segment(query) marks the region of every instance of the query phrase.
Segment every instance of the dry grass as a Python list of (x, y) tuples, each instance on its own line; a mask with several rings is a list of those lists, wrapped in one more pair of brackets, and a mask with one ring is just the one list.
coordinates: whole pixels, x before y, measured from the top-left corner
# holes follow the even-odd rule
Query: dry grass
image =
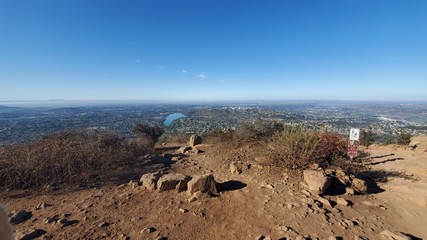
[(311, 163), (316, 163), (323, 167), (329, 166), (334, 164), (334, 161), (346, 157), (346, 140), (337, 134), (329, 133), (320, 133), (304, 127), (302, 126), (290, 125), (292, 126), (286, 126), (282, 132), (275, 134), (271, 140), (265, 141), (263, 145), (260, 148), (260, 152), (267, 163), (283, 166), (290, 169), (302, 169), (307, 168)]
[(24, 144), (14, 145), (3, 148), (0, 152), (0, 188), (27, 188), (40, 187), (46, 184), (55, 185), (75, 183), (85, 183), (90, 182), (94, 175), (107, 175), (113, 169), (130, 164), (150, 149), (146, 146), (114, 135), (108, 132), (63, 132), (61, 133), (48, 136), (41, 140)]

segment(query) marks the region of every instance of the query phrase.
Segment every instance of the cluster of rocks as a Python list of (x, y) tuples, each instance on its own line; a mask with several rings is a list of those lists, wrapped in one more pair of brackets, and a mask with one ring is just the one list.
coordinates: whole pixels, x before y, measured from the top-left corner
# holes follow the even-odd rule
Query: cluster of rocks
[(149, 173), (142, 175), (140, 179), (140, 183), (147, 189), (151, 190), (166, 191), (172, 190), (183, 191), (187, 191), (190, 195), (205, 194), (210, 196), (219, 194), (216, 186), (217, 184), (212, 174), (196, 175), (192, 177), (177, 173), (169, 173), (163, 174), (160, 172), (155, 172), (153, 173)]
[(243, 161), (234, 161), (230, 163), (230, 172), (233, 174), (240, 174), (244, 171), (250, 168), (252, 166), (248, 163), (244, 163)]
[(368, 190), (368, 185), (364, 180), (353, 177), (348, 175), (340, 169), (336, 170), (331, 170), (329, 169), (325, 171), (321, 170), (313, 170), (309, 169), (303, 171), (303, 177), (309, 191), (315, 194), (321, 195), (325, 193), (329, 189), (333, 188), (338, 189), (344, 188), (345, 193), (352, 195), (359, 193), (366, 193)]
[(202, 143), (202, 139), (200, 136), (196, 135), (192, 135), (187, 145), (180, 148), (179, 148), (177, 152), (183, 154), (191, 153), (192, 154), (198, 154), (202, 152), (202, 151), (194, 147)]
[[(42, 236), (45, 239), (51, 239), (51, 237), (45, 235), (47, 231), (40, 229), (27, 229), (21, 232), (17, 232), (16, 239), (25, 240), (29, 240), (38, 238)], [(25, 222), (33, 217), (33, 213), (30, 211), (22, 210), (11, 212), (9, 220), (10, 224), (17, 225)], [(78, 223), (80, 221), (74, 220), (69, 220), (68, 218), (71, 214), (63, 214), (63, 216), (61, 217), (57, 215), (52, 216), (45, 219), (45, 223), (52, 224), (58, 224), (62, 227), (64, 227)], [(46, 203), (42, 203), (35, 207), (36, 210), (44, 209), (51, 206), (51, 204)]]

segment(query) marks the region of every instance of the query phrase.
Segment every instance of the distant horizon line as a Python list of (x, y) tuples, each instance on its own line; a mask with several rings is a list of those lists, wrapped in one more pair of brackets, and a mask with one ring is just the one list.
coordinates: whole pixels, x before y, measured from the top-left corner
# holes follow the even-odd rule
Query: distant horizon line
[(97, 103), (110, 104), (137, 104), (135, 103), (144, 104), (172, 104), (179, 103), (177, 104), (194, 103), (239, 103), (274, 103), (297, 102), (337, 102), (370, 103), (368, 102), (375, 103), (427, 103), (427, 99), (423, 100), (368, 100), (364, 99), (360, 100), (340, 99), (308, 99), (301, 98), (299, 99), (263, 99), (241, 100), (174, 100), (170, 100), (140, 99), (128, 100), (130, 99), (112, 100), (80, 100), (72, 99), (74, 100), (60, 99), (34, 100), (0, 100), (0, 105), (12, 105), (29, 104), (33, 105), (50, 104), (65, 104), (67, 103), (75, 105), (77, 104), (81, 104), (85, 105)]
[(223, 99), (225, 100), (217, 99), (156, 99), (43, 99), (21, 100), (0, 100), (0, 102), (108, 102), (115, 102), (113, 101), (122, 102), (155, 102), (153, 101), (162, 102), (236, 102), (267, 101), (338, 101), (361, 102), (412, 102), (427, 101), (427, 99), (402, 99), (398, 100), (384, 99), (352, 99), (316, 98), (291, 98), (287, 99), (285, 98), (283, 99), (244, 99), (240, 100), (234, 99)]

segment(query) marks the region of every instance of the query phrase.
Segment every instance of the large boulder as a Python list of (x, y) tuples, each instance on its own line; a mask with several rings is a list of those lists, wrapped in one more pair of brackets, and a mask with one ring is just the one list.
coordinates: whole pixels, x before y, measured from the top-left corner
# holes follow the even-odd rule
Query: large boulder
[(326, 176), (324, 172), (323, 171), (315, 170), (304, 170), (303, 172), (303, 176), (305, 181), (308, 185), (309, 190), (313, 193), (321, 195), (324, 194), (327, 189), (331, 184), (332, 181), (330, 177)]
[(161, 175), (159, 172), (154, 172), (156, 173), (148, 173), (141, 176), (140, 181), (144, 187), (150, 190), (155, 190), (157, 187), (157, 182), (159, 179)]
[(197, 145), (202, 143), (202, 138), (200, 136), (196, 135), (193, 135), (190, 137), (189, 146), (193, 147)]
[(162, 176), (161, 176), (157, 182), (157, 187), (159, 191), (164, 191), (173, 190), (175, 189), (179, 191), (185, 191), (187, 188), (187, 183), (188, 183), (190, 179), (191, 178), (182, 174), (174, 173), (170, 173)]
[(211, 174), (205, 174), (207, 175), (202, 175), (194, 176), (192, 180), (188, 182), (188, 193), (193, 194), (197, 192), (205, 193), (211, 195), (217, 195), (218, 193), (216, 186), (216, 182), (213, 175)]

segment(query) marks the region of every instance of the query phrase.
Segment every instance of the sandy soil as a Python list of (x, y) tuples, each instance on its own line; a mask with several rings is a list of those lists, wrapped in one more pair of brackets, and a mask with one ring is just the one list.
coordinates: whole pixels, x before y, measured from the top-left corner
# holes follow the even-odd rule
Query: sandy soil
[[(14, 226), (14, 233), (18, 237), (39, 228), (47, 232), (39, 239), (262, 239), (261, 235), (273, 239), (337, 239), (383, 239), (380, 233), (385, 230), (401, 232), (419, 238), (427, 238), (427, 214), (426, 209), (427, 185), (427, 137), (413, 139), (422, 142), (417, 148), (389, 146), (371, 146), (367, 150), (371, 155), (370, 162), (366, 163), (372, 170), (384, 174), (390, 181), (380, 185), (380, 191), (362, 195), (326, 195), (325, 198), (331, 200), (332, 206), (324, 205), (317, 201), (317, 196), (310, 194), (306, 191), (300, 175), (286, 172), (279, 168), (262, 166), (253, 159), (250, 147), (230, 150), (218, 145), (201, 144), (197, 147), (204, 153), (184, 155), (182, 159), (175, 161), (177, 146), (169, 146), (159, 150), (158, 154), (141, 160), (141, 175), (146, 172), (162, 169), (166, 172), (177, 172), (191, 176), (212, 173), (219, 184), (220, 194), (216, 197), (202, 198), (192, 202), (187, 201), (190, 196), (187, 192), (147, 190), (137, 184), (127, 182), (139, 179), (132, 176), (117, 184), (104, 184), (93, 187), (69, 187), (56, 190), (30, 191), (9, 191), (1, 193), (0, 200), (10, 212), (24, 210), (31, 212), (33, 217)], [(250, 168), (245, 170), (240, 174), (232, 174), (229, 169), (229, 163), (235, 159), (252, 164)], [(336, 204), (337, 196), (349, 200), (350, 206)], [(47, 219), (55, 216), (59, 219), (66, 219), (61, 224), (58, 220), (48, 223)]]

